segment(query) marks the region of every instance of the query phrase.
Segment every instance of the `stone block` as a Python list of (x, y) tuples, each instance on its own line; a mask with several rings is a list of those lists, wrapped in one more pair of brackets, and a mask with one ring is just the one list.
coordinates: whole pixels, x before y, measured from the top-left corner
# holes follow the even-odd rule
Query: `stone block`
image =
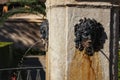
[[(47, 16), (49, 23), (49, 38), (48, 57), (47, 61), (48, 67), (48, 80), (88, 80), (88, 78), (90, 78), (89, 80), (115, 80), (118, 78), (117, 77), (112, 75), (116, 74), (117, 76), (117, 69), (116, 71), (117, 62), (116, 64), (117, 58), (117, 53), (118, 31), (118, 27), (119, 23), (118, 19), (119, 15), (118, 13), (119, 9), (117, 5), (112, 6), (112, 4), (108, 3), (106, 3), (102, 4), (98, 2), (99, 3), (94, 4), (90, 2), (84, 3), (80, 3), (80, 2), (76, 4), (72, 3), (66, 4), (66, 2), (65, 1), (61, 1), (53, 5), (55, 5), (56, 6), (51, 6), (52, 1), (50, 4), (50, 6), (47, 10)], [(92, 57), (88, 56), (86, 56), (82, 59), (84, 64), (81, 66), (80, 64), (82, 63), (81, 59), (79, 59), (79, 57), (81, 58), (82, 56), (81, 52), (76, 52), (75, 44), (74, 40), (75, 38), (74, 31), (74, 27), (79, 21), (79, 20), (85, 18), (95, 19), (97, 22), (101, 23), (104, 28), (106, 34), (107, 35), (102, 37), (105, 38), (103, 49), (102, 49), (96, 53)], [(81, 74), (82, 69), (90, 69), (85, 71), (87, 73), (82, 72)], [(62, 5), (62, 3), (66, 5), (61, 6), (57, 6), (59, 5), (57, 4)], [(81, 72), (77, 74), (76, 71), (80, 71)], [(79, 75), (83, 75), (85, 77), (80, 77)], [(78, 67), (75, 67), (75, 65), (79, 65)], [(73, 77), (74, 75), (74, 78), (71, 78), (71, 76)], [(73, 65), (72, 69), (71, 66), (71, 65)], [(87, 74), (90, 73), (91, 75)], [(78, 54), (77, 56), (75, 55)], [(85, 66), (90, 66), (88, 67)], [(71, 74), (72, 72), (72, 76)]]

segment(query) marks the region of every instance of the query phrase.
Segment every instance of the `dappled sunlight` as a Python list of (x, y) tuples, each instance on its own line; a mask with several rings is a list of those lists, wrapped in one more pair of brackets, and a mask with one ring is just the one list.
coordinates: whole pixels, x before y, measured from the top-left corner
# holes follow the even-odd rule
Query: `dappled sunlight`
[(40, 48), (44, 48), (44, 44), (43, 46), (41, 39), (40, 38), (39, 26), (40, 28), (40, 21), (39, 23), (37, 22), (30, 22), (26, 20), (21, 20), (19, 21), (9, 21), (4, 24), (2, 28), (1, 26), (0, 33), (0, 41), (14, 42), (15, 47), (21, 48), (25, 49), (23, 48), (28, 47), (32, 45), (36, 42), (39, 41), (40, 43), (36, 45), (39, 45)]

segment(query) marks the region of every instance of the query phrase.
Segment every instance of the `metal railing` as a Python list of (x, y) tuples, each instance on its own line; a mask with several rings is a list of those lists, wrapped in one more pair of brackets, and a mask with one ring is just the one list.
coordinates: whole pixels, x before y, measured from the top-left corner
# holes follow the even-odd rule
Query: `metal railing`
[(45, 80), (45, 68), (41, 67), (19, 67), (17, 68), (8, 68), (0, 69), (0, 80)]

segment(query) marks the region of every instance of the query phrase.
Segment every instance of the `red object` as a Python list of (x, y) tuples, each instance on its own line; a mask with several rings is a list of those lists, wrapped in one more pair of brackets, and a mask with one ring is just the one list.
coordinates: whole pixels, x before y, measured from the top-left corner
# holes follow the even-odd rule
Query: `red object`
[(11, 80), (17, 80), (16, 77), (16, 75), (13, 75), (11, 78)]

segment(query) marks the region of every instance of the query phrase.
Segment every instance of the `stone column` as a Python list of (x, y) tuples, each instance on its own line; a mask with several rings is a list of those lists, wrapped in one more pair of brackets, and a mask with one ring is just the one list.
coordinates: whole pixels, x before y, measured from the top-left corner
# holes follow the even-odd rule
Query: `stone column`
[[(73, 0), (47, 0), (46, 4), (47, 8), (47, 16), (49, 23), (49, 40), (47, 58), (47, 80), (72, 80), (68, 77), (70, 77), (69, 73), (71, 73), (71, 69), (70, 66), (75, 55), (75, 51), (76, 51), (74, 39), (75, 39), (74, 32), (74, 26), (78, 21), (79, 23), (79, 19), (84, 18), (84, 17), (94, 19), (102, 24), (105, 30), (106, 34), (106, 40), (104, 46), (102, 50), (98, 52), (98, 56), (96, 57), (95, 58), (96, 63), (94, 64), (98, 63), (100, 64), (100, 68), (101, 78), (97, 80), (117, 80), (117, 66), (116, 68), (117, 62), (117, 53), (118, 33), (118, 16), (119, 18), (118, 11), (118, 5), (112, 4), (111, 4), (108, 2), (83, 2)], [(79, 77), (77, 76), (76, 80), (78, 80)], [(75, 68), (78, 70), (79, 70), (79, 68)], [(71, 76), (75, 76), (77, 75), (73, 75)], [(99, 58), (99, 60), (96, 59)], [(81, 80), (83, 80), (82, 77)]]

